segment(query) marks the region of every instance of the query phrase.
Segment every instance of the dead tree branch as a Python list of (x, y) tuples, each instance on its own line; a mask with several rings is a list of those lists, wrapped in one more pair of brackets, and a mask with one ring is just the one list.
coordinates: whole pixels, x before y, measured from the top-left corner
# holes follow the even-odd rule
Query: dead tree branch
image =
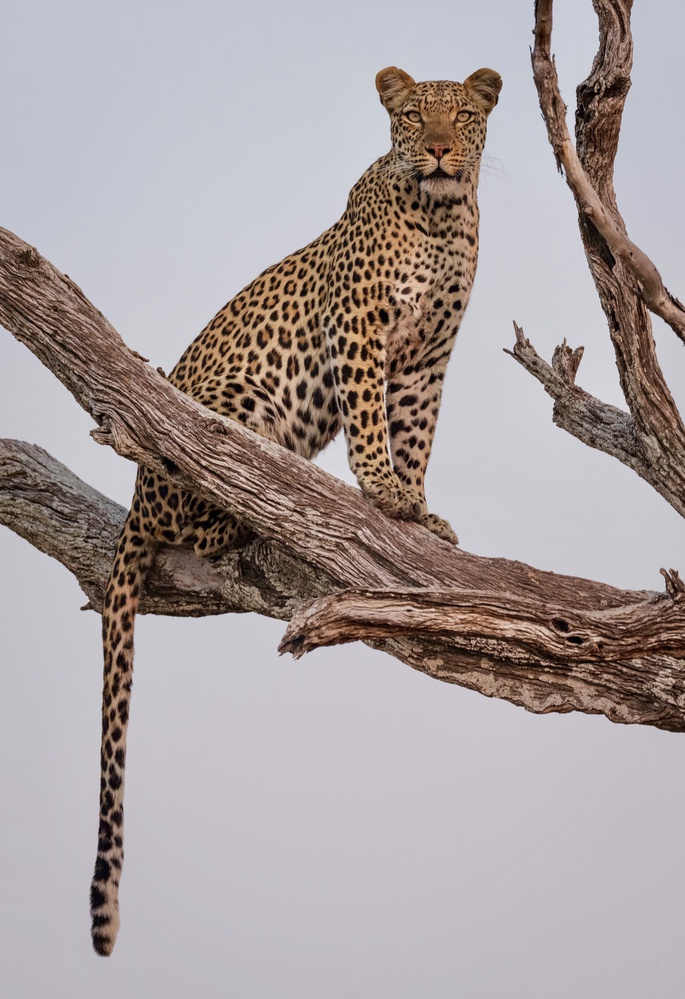
[(396, 636), (429, 637), (447, 640), (489, 640), (510, 643), (534, 661), (539, 657), (604, 664), (613, 660), (655, 653), (683, 657), (685, 653), (685, 589), (677, 572), (665, 573), (668, 594), (653, 594), (640, 603), (597, 611), (580, 611), (500, 592), (407, 590), (401, 591), (368, 591), (350, 590), (317, 600), (293, 616), (279, 649), (299, 656), (317, 647), (362, 639)]
[[(0, 439), (0, 521), (42, 552), (60, 561), (75, 577), (88, 598), (88, 609), (100, 610), (116, 546), (127, 511), (91, 487), (40, 447), (23, 442)], [(257, 539), (239, 552), (228, 553), (219, 564), (197, 558), (192, 551), (176, 546), (161, 547), (141, 599), (141, 612), (174, 616), (198, 616), (251, 611), (288, 621), (295, 607), (312, 594), (315, 585), (313, 572), (305, 590), (298, 591), (293, 580), (307, 580), (307, 565)]]
[(593, 0), (599, 23), (599, 47), (589, 77), (578, 88), (575, 148), (566, 125), (566, 107), (560, 94), (555, 65), (551, 54), (552, 0), (537, 0), (533, 70), (549, 141), (575, 199), (584, 249), (608, 325), (628, 414), (591, 397), (574, 384), (576, 362), (572, 378), (556, 377), (560, 373), (542, 361), (517, 327), (517, 342), (511, 354), (540, 381), (555, 401), (554, 421), (584, 442), (618, 458), (651, 484), (676, 510), (685, 515), (685, 428), (657, 360), (649, 310), (664, 319), (685, 343), (685, 308), (665, 288), (658, 270), (645, 253), (630, 240), (616, 202), (613, 173), (623, 110), (630, 84), (632, 61), (631, 0)]
[[(471, 626), (453, 615), (443, 632), (423, 626), (412, 630), (400, 615), (397, 628), (384, 624), (382, 636), (372, 627), (358, 636), (430, 676), (512, 701), (536, 712), (577, 710), (604, 714), (614, 721), (654, 725), (668, 730), (685, 731), (685, 670), (671, 633), (681, 596), (671, 576), (669, 596), (623, 591), (587, 580), (561, 576), (507, 560), (478, 558), (444, 543), (418, 526), (388, 521), (358, 492), (293, 454), (204, 409), (179, 392), (129, 348), (72, 282), (15, 236), (0, 229), (0, 321), (41, 358), (101, 426), (93, 435), (125, 456), (154, 467), (241, 517), (258, 537), (244, 549), (207, 566), (186, 551), (164, 551), (148, 588), (145, 611), (196, 614), (246, 609), (289, 620), (298, 605), (342, 590), (429, 591), (471, 602)], [(98, 608), (123, 510), (90, 489), (38, 449), (6, 442), (0, 456), (0, 519), (72, 569), (82, 583), (94, 608)], [(510, 621), (518, 605), (520, 621), (535, 604), (539, 626), (549, 626), (549, 607), (573, 628), (588, 627), (588, 614), (616, 611), (616, 617), (644, 614), (648, 605), (658, 621), (650, 621), (645, 649), (614, 646), (619, 659), (578, 654), (557, 655), (541, 642), (526, 644)]]

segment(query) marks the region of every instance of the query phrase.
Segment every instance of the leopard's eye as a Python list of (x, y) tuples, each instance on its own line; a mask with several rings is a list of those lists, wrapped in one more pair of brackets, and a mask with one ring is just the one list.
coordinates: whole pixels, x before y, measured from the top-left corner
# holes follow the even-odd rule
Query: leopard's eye
[(462, 110), (457, 113), (455, 121), (459, 123), (464, 123), (470, 120), (473, 116), (473, 112), (466, 110)]
[(420, 113), (415, 110), (412, 110), (405, 112), (404, 117), (409, 121), (417, 124), (422, 122), (422, 118)]

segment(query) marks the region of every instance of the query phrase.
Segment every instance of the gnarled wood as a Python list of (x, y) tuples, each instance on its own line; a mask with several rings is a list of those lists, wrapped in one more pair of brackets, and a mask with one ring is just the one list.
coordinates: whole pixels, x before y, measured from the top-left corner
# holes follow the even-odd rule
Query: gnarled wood
[[(373, 637), (371, 631), (364, 636), (367, 643), (436, 679), (461, 685), (489, 696), (504, 698), (538, 713), (580, 711), (603, 714), (617, 722), (654, 725), (673, 731), (685, 731), (685, 673), (682, 659), (662, 654), (597, 663), (583, 656), (556, 658), (538, 655), (507, 634), (496, 636), (487, 627), (451, 637)], [(72, 570), (98, 610), (109, 570), (110, 558), (126, 511), (92, 489), (39, 448), (22, 442), (0, 442), (0, 521)], [(219, 613), (226, 610), (251, 611), (293, 622), (285, 641), (294, 635), (302, 622), (314, 617), (320, 604), (303, 605), (303, 601), (324, 593), (334, 594), (333, 603), (348, 600), (347, 594), (277, 542), (257, 539), (238, 553), (228, 553), (212, 566), (180, 548), (163, 549), (150, 576), (143, 602), (144, 612), (195, 615)], [(587, 607), (615, 608), (618, 615), (654, 602), (669, 607), (662, 593), (620, 591), (595, 582), (540, 573), (561, 593)], [(488, 594), (494, 609), (509, 599), (505, 589), (509, 568), (536, 576), (536, 571), (515, 563), (482, 559), (483, 576), (493, 587), (499, 578), (502, 588)], [(531, 589), (544, 607), (544, 584)], [(677, 582), (669, 575), (668, 587), (672, 597), (678, 592)], [(467, 564), (475, 557), (448, 549)], [(450, 592), (455, 603), (461, 599), (458, 588)], [(532, 598), (519, 597), (524, 607)]]
[(666, 573), (667, 593), (653, 595), (639, 603), (597, 611), (581, 611), (571, 607), (554, 606), (542, 600), (478, 590), (441, 591), (421, 590), (389, 591), (351, 590), (319, 599), (294, 614), (280, 647), (280, 652), (290, 652), (297, 657), (312, 649), (362, 639), (401, 636), (433, 638), (458, 646), (467, 640), (511, 645), (521, 658), (537, 664), (542, 658), (604, 666), (612, 661), (659, 653), (685, 658), (685, 591), (678, 572)]
[(633, 50), (630, 23), (632, 0), (593, 0), (599, 23), (599, 47), (589, 77), (578, 87), (575, 148), (566, 126), (566, 106), (561, 97), (554, 60), (551, 52), (552, 0), (536, 0), (535, 44), (532, 55), (534, 77), (550, 143), (577, 204), (582, 241), (613, 343), (620, 382), (629, 412), (625, 414), (555, 377), (555, 371), (542, 361), (517, 327), (517, 342), (511, 354), (542, 383), (555, 400), (554, 421), (584, 442), (618, 458), (645, 479), (679, 512), (685, 515), (685, 427), (659, 365), (648, 310), (662, 317), (685, 342), (685, 308), (665, 289), (658, 270), (646, 254), (629, 239), (615, 199), (613, 171), (624, 104), (629, 89)]
[(582, 346), (573, 350), (564, 342), (555, 348), (551, 365), (541, 358), (520, 327), (514, 322), (516, 341), (512, 351), (506, 351), (540, 382), (554, 401), (552, 418), (554, 423), (587, 445), (614, 457), (632, 469), (666, 499), (681, 515), (685, 516), (685, 493), (679, 492), (678, 482), (664, 471), (663, 466), (653, 462), (638, 440), (634, 421), (630, 413), (596, 398), (575, 383), (575, 376), (583, 351)]

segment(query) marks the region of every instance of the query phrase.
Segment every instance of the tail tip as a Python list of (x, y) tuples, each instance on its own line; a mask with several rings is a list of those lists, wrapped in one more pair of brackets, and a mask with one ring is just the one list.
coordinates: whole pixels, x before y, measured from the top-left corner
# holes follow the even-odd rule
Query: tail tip
[(91, 934), (93, 947), (97, 954), (104, 957), (110, 956), (114, 948), (116, 937), (104, 934), (98, 930), (93, 929)]
[(120, 920), (117, 900), (109, 898), (101, 886), (94, 882), (91, 888), (91, 937), (94, 950), (101, 956), (109, 956), (114, 948), (120, 924)]

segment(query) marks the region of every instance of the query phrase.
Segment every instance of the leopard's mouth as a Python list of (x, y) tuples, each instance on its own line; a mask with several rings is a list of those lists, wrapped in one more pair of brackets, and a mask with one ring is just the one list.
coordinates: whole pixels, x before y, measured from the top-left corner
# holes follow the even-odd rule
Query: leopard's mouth
[(461, 181), (463, 175), (463, 171), (457, 171), (453, 174), (447, 173), (439, 164), (432, 173), (422, 174), (421, 179), (422, 181), (435, 180)]

